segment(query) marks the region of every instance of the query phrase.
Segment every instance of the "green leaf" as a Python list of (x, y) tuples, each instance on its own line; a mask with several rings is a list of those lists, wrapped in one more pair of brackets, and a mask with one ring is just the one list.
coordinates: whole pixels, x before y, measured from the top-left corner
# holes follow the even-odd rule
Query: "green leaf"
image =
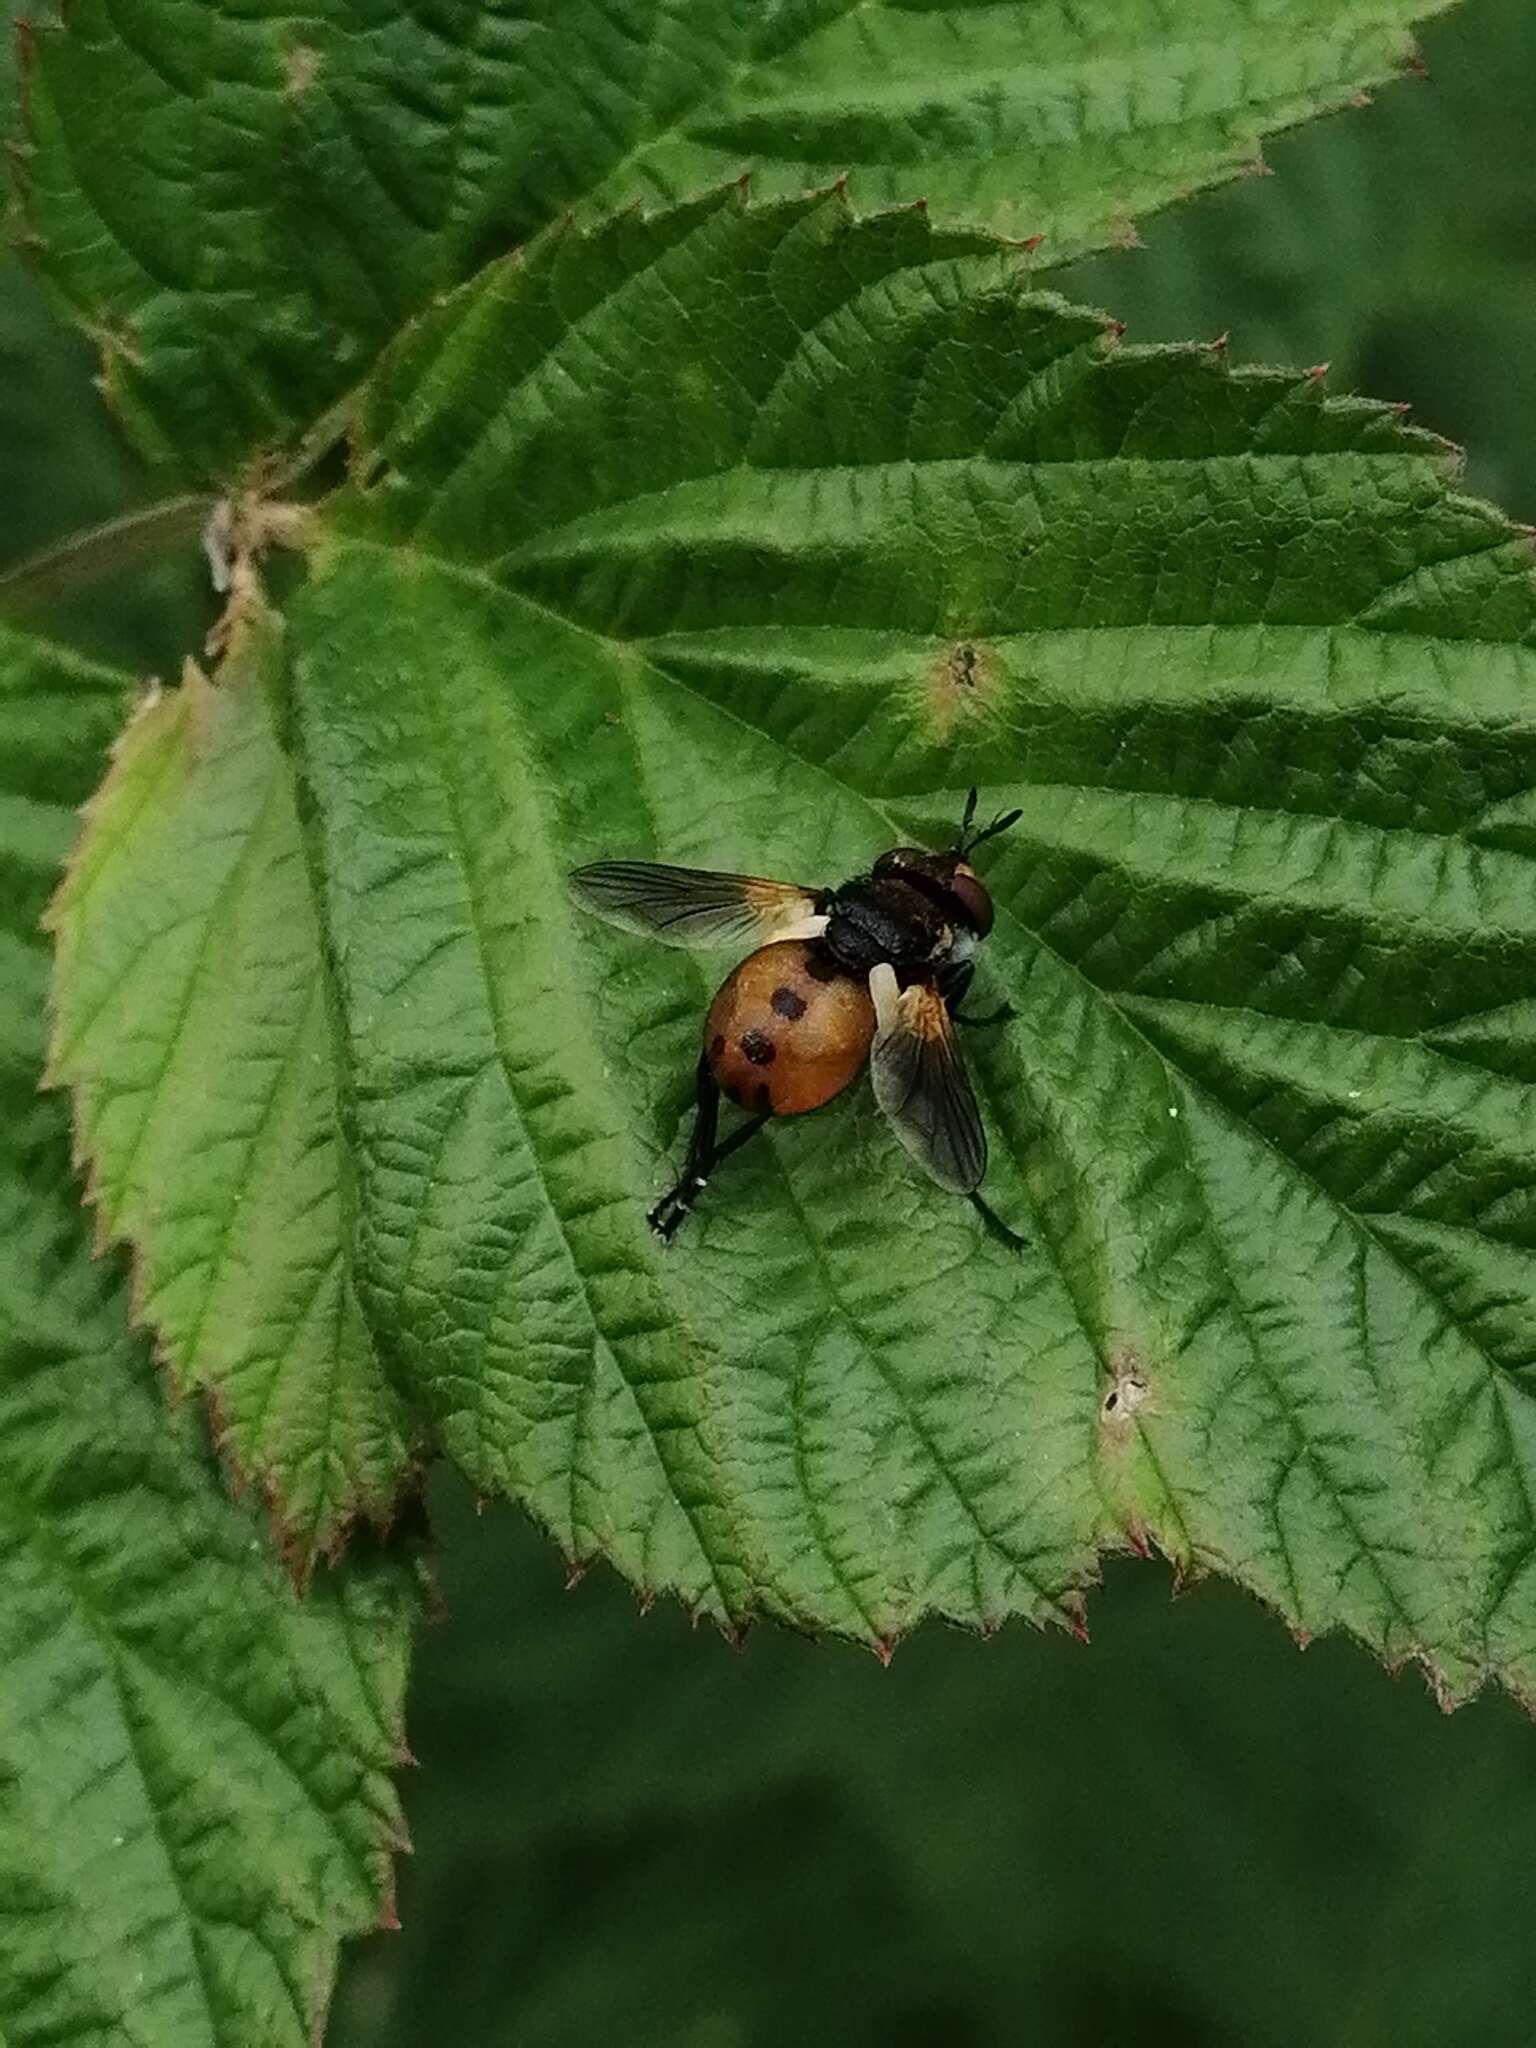
[(125, 678), (6, 631), (0, 647), (0, 1243), (0, 1699), (0, 2037), (10, 2042), (152, 2041), (156, 2048), (309, 2048), (325, 2011), (338, 1938), (391, 1913), (390, 1851), (401, 1839), (394, 1789), (405, 1653), (415, 1602), (409, 1575), (382, 1553), (357, 1557), (300, 1603), (267, 1555), (257, 1517), (230, 1504), (192, 1410), (168, 1419), (147, 1347), (129, 1328), (125, 1279), (115, 1260), (89, 1260), (60, 1103), (37, 1096), (46, 960), (34, 927), (74, 824), (66, 807), (86, 785), (124, 702)]
[[(988, 1627), (1010, 1613), (1068, 1618), (1103, 1546), (1156, 1544), (1192, 1568), (1227, 1571), (1307, 1633), (1342, 1625), (1459, 1698), (1487, 1674), (1536, 1685), (1536, 1411), (1532, 1404), (1536, 1157), (1523, 1137), (1532, 1045), (1533, 590), (1529, 538), (1452, 490), (1449, 451), (1381, 406), (1325, 400), (1316, 378), (1231, 372), (1219, 351), (1119, 349), (1101, 320), (1034, 293), (1016, 255), (932, 233), (918, 211), (857, 223), (835, 202), (748, 209), (720, 197), (647, 223), (630, 217), (499, 264), (412, 330), (368, 397), (357, 474), (289, 611), (293, 737), (339, 1001), (361, 1304), (392, 1368), (477, 1487), (523, 1498), (577, 1559), (603, 1550), (642, 1588), (671, 1586), (724, 1619), (756, 1609), (884, 1644), (929, 1610)], [(967, 1043), (993, 1137), (990, 1197), (1032, 1240), (1016, 1257), (913, 1171), (861, 1090), (823, 1117), (780, 1125), (729, 1167), (670, 1254), (643, 1224), (681, 1144), (711, 968), (576, 918), (561, 883), (577, 860), (626, 853), (836, 881), (897, 839), (943, 843), (970, 782), (1025, 816), (986, 858), (1000, 913), (983, 975), (1019, 1014)], [(90, 1144), (125, 1057), (110, 1026), (75, 1070)], [(76, 1007), (101, 934), (79, 932), (62, 960), (61, 1008)]]
[(96, 767), (129, 706), (132, 686), (122, 673), (0, 625), (0, 945), (4, 950), (4, 986), (20, 999), (0, 1007), (0, 1062), (9, 1074), (40, 1063), (46, 961), (37, 926), (76, 827), (69, 808), (90, 789)]
[(1518, 516), (1536, 517), (1536, 378), (1524, 368), (1536, 358), (1536, 251), (1525, 152), (1536, 58), (1536, 13), (1521, 0), (1476, 0), (1435, 21), (1423, 42), (1427, 79), (1382, 96), (1367, 109), (1280, 139), (1270, 155), (1273, 177), (1240, 181), (1196, 207), (1169, 210), (1149, 229), (1145, 248), (1107, 253), (1052, 280), (1072, 297), (1112, 305), (1139, 340), (1230, 332), (1234, 352), (1258, 361), (1329, 361), (1340, 384), (1412, 400), (1421, 421), (1467, 445), (1469, 480)]
[(188, 1418), (169, 1428), (144, 1346), (129, 1336), (117, 1274), (89, 1266), (69, 1188), (62, 1118), (47, 1104), (10, 1140), (0, 1178), (0, 1221), (14, 1268), (0, 1285), (0, 1659), (0, 1868), (8, 1909), (0, 1919), (0, 2029), (13, 2040), (309, 2044), (328, 1996), (337, 1940), (389, 1911), (389, 1854), (402, 1838), (389, 1772), (396, 1759), (411, 1597), (394, 1568), (358, 1559), (301, 1607), (269, 1561), (255, 1521), (230, 1505)]
[(1412, 59), (1411, 22), (1440, 10), (1444, 0), (891, 0), (536, 0), (515, 7), (446, 0), (429, 13), (388, 0), (322, 0), (300, 18), (269, 0), (238, 9), (72, 0), (65, 30), (38, 36), (32, 70), (25, 210), (45, 267), (104, 345), (111, 386), (147, 444), (174, 449), (198, 475), (225, 475), (257, 446), (280, 445), (365, 374), (382, 343), (435, 294), (575, 207), (671, 202), (748, 171), (760, 196), (789, 195), (848, 176), (863, 208), (926, 196), (945, 215), (1041, 237), (1053, 262), (1126, 235), (1131, 218), (1254, 164), (1263, 134), (1348, 99)]
[(59, 933), (58, 1006), (50, 1075), (78, 1084), (77, 1112), (95, 1159), (101, 1236), (139, 1246), (139, 1305), (158, 1332), (177, 1383), (212, 1389), (225, 1448), (272, 1496), (285, 1552), (299, 1575), (338, 1543), (358, 1510), (385, 1524), (411, 1465), (404, 1421), (356, 1305), (347, 1250), (345, 1163), (338, 1144), (332, 1017), (290, 778), (275, 734), (268, 676), (282, 658), (276, 625), (256, 626), (216, 689), (193, 667), (182, 689), (146, 700), (118, 746), (110, 776), (90, 808), (90, 826), (51, 915)]

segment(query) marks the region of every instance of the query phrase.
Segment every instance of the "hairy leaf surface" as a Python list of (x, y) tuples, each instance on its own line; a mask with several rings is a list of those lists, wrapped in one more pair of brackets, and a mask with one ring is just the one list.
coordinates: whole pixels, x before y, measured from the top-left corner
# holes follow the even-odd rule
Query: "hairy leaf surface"
[(75, 824), (67, 807), (88, 786), (127, 696), (123, 677), (9, 632), (0, 636), (0, 1427), (0, 2037), (9, 2042), (129, 2042), (149, 2048), (309, 2048), (326, 2005), (338, 1938), (389, 1911), (389, 1854), (401, 1835), (392, 1783), (413, 1595), (406, 1575), (379, 1555), (356, 1557), (301, 1604), (268, 1556), (260, 1518), (229, 1503), (192, 1409), (168, 1418), (147, 1345), (129, 1328), (126, 1280), (116, 1260), (91, 1262), (59, 1101), (38, 1096), (47, 961), (35, 927)]
[(276, 1500), (289, 1560), (300, 1573), (338, 1541), (356, 1511), (386, 1522), (410, 1461), (404, 1422), (358, 1308), (350, 1274), (331, 1015), (291, 781), (276, 736), (267, 672), (281, 660), (275, 627), (264, 624), (226, 666), (216, 691), (194, 667), (182, 688), (146, 701), (118, 746), (110, 776), (91, 806), (89, 828), (50, 916), (60, 936), (52, 1078), (79, 1083), (78, 1113), (97, 1166), (101, 1235), (139, 1246), (139, 1307), (159, 1332), (178, 1382), (213, 1390), (222, 1438), (242, 1469), (259, 1478)]
[[(357, 472), (289, 614), (292, 740), (337, 982), (361, 1303), (393, 1370), (477, 1485), (524, 1498), (567, 1546), (734, 1618), (754, 1608), (885, 1642), (929, 1609), (988, 1626), (1010, 1612), (1068, 1617), (1103, 1544), (1145, 1545), (1238, 1577), (1304, 1632), (1344, 1624), (1393, 1660), (1420, 1656), (1454, 1697), (1492, 1671), (1524, 1690), (1536, 1679), (1532, 1074), (1533, 590), (1528, 539), (1453, 490), (1447, 450), (1379, 406), (1326, 400), (1315, 378), (1230, 372), (1218, 351), (1120, 349), (1099, 320), (1034, 293), (1014, 254), (933, 234), (915, 211), (857, 223), (835, 202), (744, 209), (733, 197), (561, 238), (498, 266), (413, 328), (369, 395)], [(944, 843), (970, 782), (1025, 816), (984, 858), (1000, 911), (983, 978), (1018, 1014), (966, 1043), (993, 1138), (990, 1198), (1031, 1240), (1015, 1257), (913, 1171), (861, 1090), (822, 1116), (781, 1125), (732, 1162), (670, 1253), (647, 1235), (643, 1212), (679, 1154), (711, 967), (576, 918), (561, 879), (577, 860), (631, 854), (834, 881), (898, 838)], [(86, 1113), (118, 1058), (103, 1033)]]
[(434, 294), (575, 207), (672, 202), (746, 171), (760, 196), (799, 193), (846, 176), (861, 208), (926, 197), (943, 216), (1043, 238), (1053, 262), (1126, 235), (1133, 217), (1254, 163), (1264, 133), (1346, 100), (1411, 59), (1410, 25), (1446, 0), (800, 0), (448, 0), (427, 10), (395, 0), (322, 0), (299, 16), (269, 0), (246, 6), (163, 7), (150, 0), (72, 0), (66, 30), (38, 37), (32, 73), (27, 212), (44, 264), (103, 342), (113, 388), (148, 443), (172, 447), (200, 474), (225, 474), (256, 445), (279, 444), (366, 373), (381, 343)]

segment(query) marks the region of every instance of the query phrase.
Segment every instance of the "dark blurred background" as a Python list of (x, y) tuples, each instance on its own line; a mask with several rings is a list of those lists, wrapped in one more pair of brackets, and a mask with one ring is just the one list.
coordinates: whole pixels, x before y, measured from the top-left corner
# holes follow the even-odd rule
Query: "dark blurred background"
[[(1277, 1623), (1228, 1589), (1204, 1585), (1173, 1601), (1163, 1566), (1118, 1564), (1091, 1608), (1092, 1646), (1015, 1626), (988, 1644), (932, 1627), (903, 1648), (888, 1671), (857, 1650), (758, 1630), (739, 1655), (668, 1608), (641, 1619), (631, 1596), (600, 1569), (569, 1594), (551, 1547), (506, 1508), (477, 1519), (459, 1487), (444, 1482), (434, 1498), (445, 1616), (427, 1631), (415, 1680), (408, 1796), (418, 1852), (401, 1870), (402, 1932), (378, 1935), (348, 1956), (330, 2037), (335, 2048), (607, 2048), (780, 2048), (780, 2044), (1241, 2048), (1303, 2044), (1521, 2048), (1536, 2037), (1536, 1727), (1502, 1698), (1442, 1717), (1413, 1673), (1392, 1681), (1352, 1644), (1323, 1642), (1301, 1655)], [(1145, 226), (1145, 248), (1082, 264), (1050, 281), (1127, 319), (1133, 339), (1230, 336), (1233, 359), (1332, 364), (1331, 387), (1412, 402), (1419, 421), (1467, 445), (1469, 486), (1536, 520), (1536, 9), (1530, 0), (1475, 0), (1424, 35), (1427, 74), (1269, 148), (1273, 177), (1252, 178)], [(0, 275), (0, 562), (176, 489), (129, 459), (90, 389), (91, 360), (12, 259)], [(173, 670), (212, 617), (199, 561), (188, 549), (93, 580), (0, 585), (0, 601), (75, 643), (142, 669)]]

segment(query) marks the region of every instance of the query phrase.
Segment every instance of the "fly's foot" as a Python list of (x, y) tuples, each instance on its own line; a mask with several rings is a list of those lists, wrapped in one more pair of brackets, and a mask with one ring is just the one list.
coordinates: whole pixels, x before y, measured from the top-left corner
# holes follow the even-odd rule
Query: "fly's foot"
[(955, 1009), (950, 1013), (956, 1023), (974, 1028), (992, 1026), (1011, 1020), (1017, 1013), (1014, 1005), (1006, 1001), (992, 1010), (981, 1014), (968, 1014)]
[(1029, 1239), (1011, 1228), (976, 1191), (972, 1191), (967, 1198), (981, 1218), (990, 1235), (1015, 1252), (1022, 1252), (1028, 1247)]
[(647, 1219), (651, 1228), (665, 1242), (670, 1242), (685, 1219), (706, 1183), (704, 1178), (688, 1174), (658, 1201), (648, 1213)]

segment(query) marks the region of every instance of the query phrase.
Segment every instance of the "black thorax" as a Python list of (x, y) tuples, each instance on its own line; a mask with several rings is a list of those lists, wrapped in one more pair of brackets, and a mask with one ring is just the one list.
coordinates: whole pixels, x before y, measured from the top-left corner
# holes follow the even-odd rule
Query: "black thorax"
[(836, 959), (849, 970), (862, 976), (882, 960), (899, 967), (929, 963), (945, 953), (951, 925), (934, 901), (904, 878), (862, 876), (841, 886), (833, 895), (824, 942)]

